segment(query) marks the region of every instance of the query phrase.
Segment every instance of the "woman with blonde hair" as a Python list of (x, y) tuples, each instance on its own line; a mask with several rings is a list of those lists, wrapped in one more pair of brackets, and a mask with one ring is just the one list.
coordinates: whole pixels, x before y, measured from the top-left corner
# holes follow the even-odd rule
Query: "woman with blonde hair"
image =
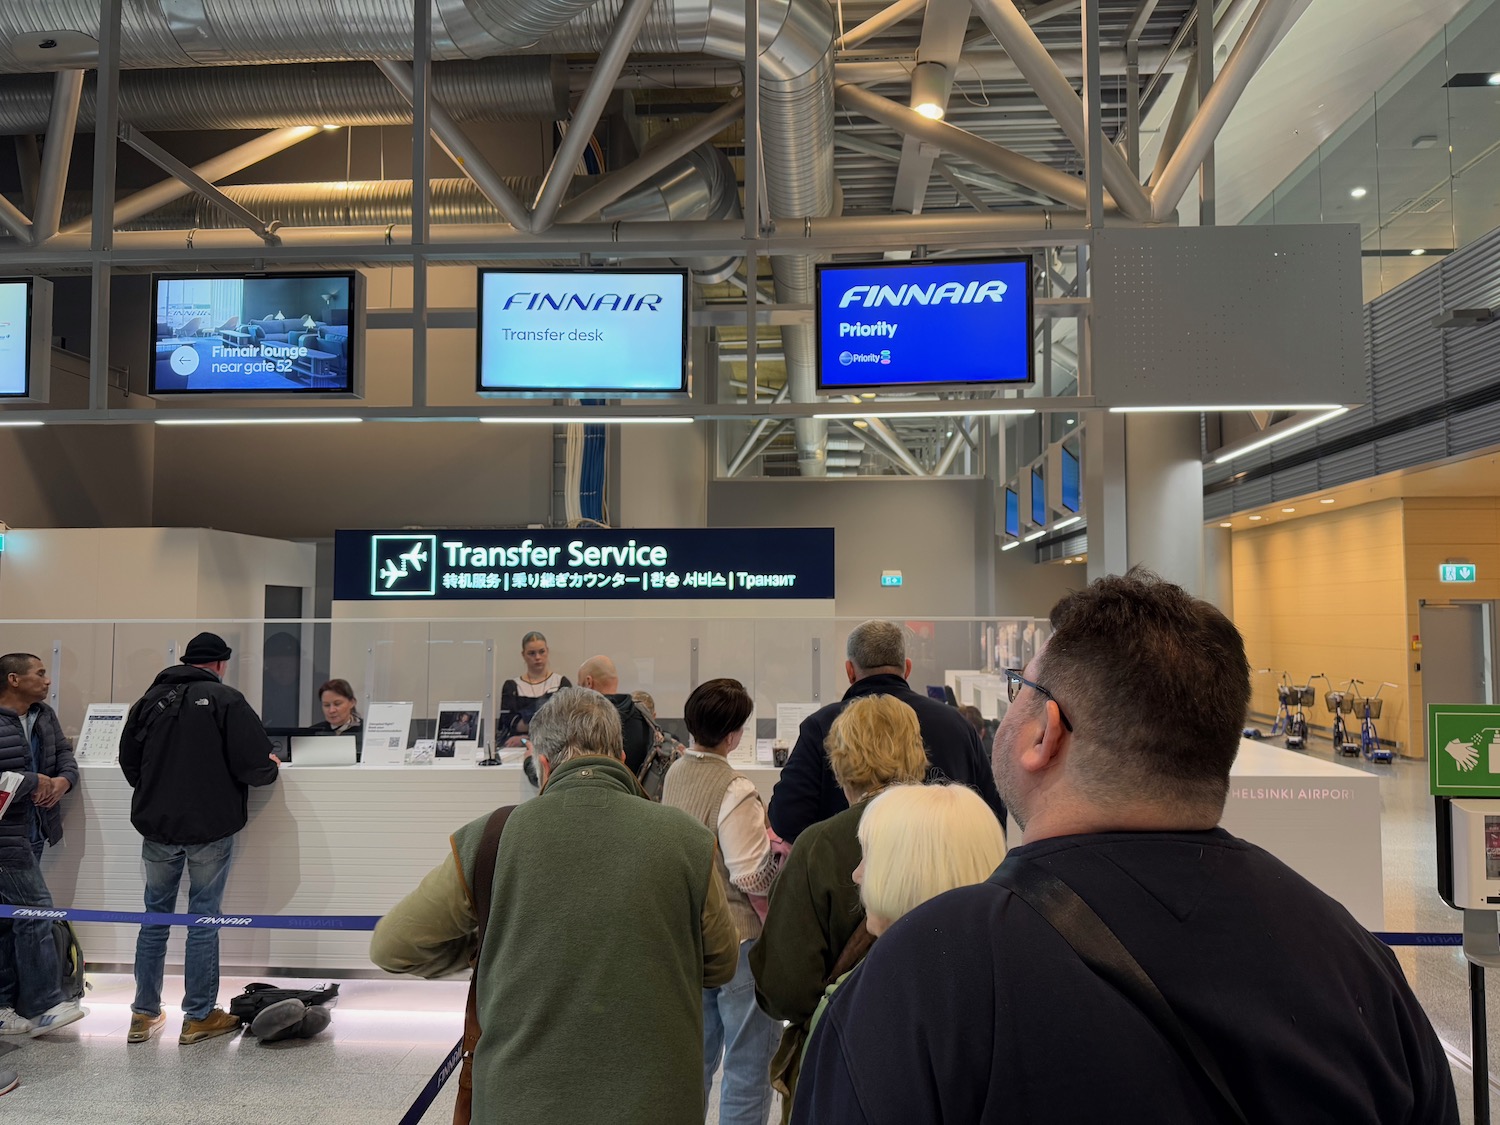
[[(867, 930), (876, 939), (913, 908), (950, 890), (984, 882), (998, 869), (1006, 854), (1005, 836), (991, 809), (974, 791), (958, 785), (903, 785), (890, 788), (870, 802), (857, 828), (862, 858), (852, 877), (859, 886)], [(809, 1039), (827, 1004), (851, 967), (827, 987), (808, 1025)]]
[(928, 767), (916, 713), (892, 696), (872, 695), (851, 700), (835, 721), (825, 743), (831, 767), (851, 807), (799, 834), (773, 889), (762, 933), (749, 955), (758, 1002), (767, 1015), (789, 1022), (771, 1067), (772, 1084), (783, 1095), (783, 1121), (787, 1120), (807, 1032), (825, 988), (859, 962), (873, 939), (867, 927), (853, 873), (861, 859), (858, 828), (873, 799), (891, 785), (920, 785)]

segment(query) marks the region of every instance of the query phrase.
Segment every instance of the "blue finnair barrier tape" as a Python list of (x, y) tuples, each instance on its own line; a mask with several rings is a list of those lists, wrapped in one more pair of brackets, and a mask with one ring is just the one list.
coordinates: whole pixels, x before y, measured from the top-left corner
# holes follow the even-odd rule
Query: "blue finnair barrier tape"
[(460, 1039), (428, 1082), (416, 1100), (401, 1119), (398, 1125), (416, 1125), (423, 1117), (448, 1079), (459, 1066), (463, 1055), (463, 1040)]
[(375, 928), (381, 916), (202, 915), (112, 911), (87, 909), (14, 906), (0, 904), (0, 918), (60, 920), (79, 922), (93, 922), (248, 929), (338, 930), (348, 931), (369, 931)]
[(1451, 947), (1461, 946), (1463, 939), (1461, 934), (1451, 933), (1415, 933), (1393, 932), (1374, 932), (1374, 936), (1386, 944), (1392, 946)]

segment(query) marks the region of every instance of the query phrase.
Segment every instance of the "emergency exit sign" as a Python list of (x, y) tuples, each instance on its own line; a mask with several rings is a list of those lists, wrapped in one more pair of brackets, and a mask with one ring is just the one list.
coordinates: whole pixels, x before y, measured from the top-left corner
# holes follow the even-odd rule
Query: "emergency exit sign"
[(1477, 576), (1477, 567), (1473, 564), (1464, 563), (1462, 564), (1441, 564), (1439, 568), (1441, 583), (1475, 583)]

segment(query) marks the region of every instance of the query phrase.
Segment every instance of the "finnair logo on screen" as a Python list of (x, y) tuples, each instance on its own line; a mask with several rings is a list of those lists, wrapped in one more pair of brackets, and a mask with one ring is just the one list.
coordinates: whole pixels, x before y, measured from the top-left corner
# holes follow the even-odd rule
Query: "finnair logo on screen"
[(436, 596), (436, 535), (377, 535), (372, 537), (370, 592), (372, 596)]
[(925, 285), (905, 284), (895, 287), (887, 285), (854, 285), (845, 290), (839, 301), (840, 309), (856, 305), (865, 307), (954, 304), (969, 304), (987, 301), (999, 303), (1009, 287), (1003, 280), (984, 281), (933, 283)]
[(514, 292), (505, 297), (501, 308), (507, 311), (512, 309), (570, 311), (584, 311), (655, 312), (660, 310), (664, 297), (655, 293), (605, 293), (597, 294), (530, 292)]

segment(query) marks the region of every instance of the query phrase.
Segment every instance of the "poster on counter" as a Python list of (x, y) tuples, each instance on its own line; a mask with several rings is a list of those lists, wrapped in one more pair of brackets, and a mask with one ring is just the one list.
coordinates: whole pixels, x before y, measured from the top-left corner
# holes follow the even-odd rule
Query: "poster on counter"
[(482, 704), (477, 701), (444, 701), (439, 704), (435, 741), (434, 762), (438, 765), (473, 765), (483, 735), (482, 718)]
[(399, 766), (404, 764), (407, 744), (414, 706), (412, 702), (371, 703), (363, 724), (361, 764), (371, 766)]
[(410, 749), (405, 752), (404, 764), (408, 766), (430, 766), (435, 762), (436, 740), (423, 739), (415, 741)]
[(815, 702), (778, 703), (776, 715), (775, 742), (785, 742), (788, 747), (794, 746), (797, 740), (800, 726), (804, 720), (822, 708), (823, 704)]
[(118, 762), (121, 734), (130, 708), (126, 704), (89, 704), (87, 710), (82, 729), (74, 748), (76, 759), (80, 762), (112, 764)]
[(750, 766), (755, 764), (755, 752), (756, 714), (752, 711), (743, 730), (739, 744), (727, 757), (728, 763), (738, 766)]

